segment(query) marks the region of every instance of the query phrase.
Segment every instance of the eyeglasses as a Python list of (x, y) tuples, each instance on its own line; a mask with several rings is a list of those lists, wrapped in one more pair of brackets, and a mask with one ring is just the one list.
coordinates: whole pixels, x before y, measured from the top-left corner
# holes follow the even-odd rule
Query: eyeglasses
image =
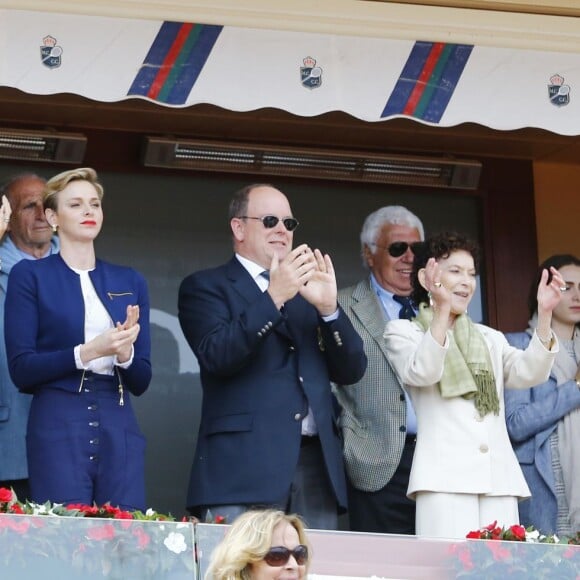
[(249, 219), (258, 220), (262, 222), (265, 228), (270, 229), (274, 228), (281, 220), (287, 231), (292, 231), (296, 229), (299, 224), (298, 220), (292, 217), (283, 218), (281, 219), (276, 216), (272, 215), (268, 215), (261, 217), (243, 216), (239, 216), (240, 219)]
[(299, 566), (304, 565), (308, 559), (308, 548), (304, 545), (298, 545), (292, 550), (289, 549), (283, 546), (272, 547), (266, 554), (263, 559), (269, 566), (276, 567), (283, 566), (288, 562), (291, 555), (293, 556)]
[(397, 241), (392, 243), (387, 247), (376, 245), (378, 244), (373, 244), (376, 248), (382, 249), (388, 252), (391, 257), (397, 258), (403, 255), (410, 248), (413, 253), (415, 254), (424, 246), (424, 242), (417, 242), (409, 243), (402, 241)]

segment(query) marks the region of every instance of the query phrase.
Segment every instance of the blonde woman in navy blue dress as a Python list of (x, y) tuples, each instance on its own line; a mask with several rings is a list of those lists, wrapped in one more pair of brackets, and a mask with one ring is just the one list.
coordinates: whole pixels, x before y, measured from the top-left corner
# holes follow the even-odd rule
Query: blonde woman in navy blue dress
[(32, 500), (38, 502), (101, 504), (108, 502), (124, 509), (145, 509), (144, 465), (145, 441), (132, 410), (130, 394), (140, 396), (147, 388), (151, 379), (148, 290), (144, 278), (133, 269), (104, 262), (95, 257), (94, 242), (103, 224), (102, 187), (93, 168), (81, 168), (61, 173), (47, 182), (44, 195), (46, 220), (60, 235), (61, 253), (38, 261), (22, 261), (13, 268), (9, 281), (6, 300), (5, 332), (10, 374), (19, 390), (33, 395), (27, 435), (27, 447)]

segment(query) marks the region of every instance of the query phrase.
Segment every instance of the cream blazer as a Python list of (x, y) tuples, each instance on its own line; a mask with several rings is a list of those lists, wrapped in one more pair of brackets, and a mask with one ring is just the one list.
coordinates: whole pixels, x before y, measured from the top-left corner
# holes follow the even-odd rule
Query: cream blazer
[(410, 394), (417, 415), (418, 435), (407, 495), (412, 498), (420, 491), (481, 494), (495, 496), (530, 497), (530, 492), (510, 443), (506, 427), (503, 388), (527, 388), (547, 381), (558, 345), (554, 344), (551, 351), (546, 349), (535, 334), (525, 352), (510, 346), (502, 333), (482, 325), (477, 325), (489, 348), (500, 404), (500, 415), (489, 414), (481, 418), (475, 408), (474, 402), (460, 397), (445, 399), (441, 397), (437, 384), (441, 378), (449, 342), (442, 346), (436, 342), (429, 331), (425, 332), (416, 324), (407, 320), (394, 320), (387, 323), (384, 336), (390, 361), (401, 382)]

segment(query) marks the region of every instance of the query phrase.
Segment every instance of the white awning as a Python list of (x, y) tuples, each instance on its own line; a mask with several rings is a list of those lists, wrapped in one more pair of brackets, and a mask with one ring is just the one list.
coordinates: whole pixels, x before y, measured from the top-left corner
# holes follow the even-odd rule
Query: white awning
[(408, 117), (427, 124), (446, 127), (469, 122), (500, 130), (536, 127), (564, 135), (580, 135), (580, 54), (433, 42), (379, 39), (198, 24), (7, 10), (0, 10), (0, 84), (34, 94), (74, 93), (98, 101), (113, 102), (134, 98), (147, 99), (167, 107), (185, 107), (204, 102), (235, 111), (248, 111), (269, 107), (281, 109), (306, 118), (336, 110), (368, 122), (380, 122), (399, 117)]

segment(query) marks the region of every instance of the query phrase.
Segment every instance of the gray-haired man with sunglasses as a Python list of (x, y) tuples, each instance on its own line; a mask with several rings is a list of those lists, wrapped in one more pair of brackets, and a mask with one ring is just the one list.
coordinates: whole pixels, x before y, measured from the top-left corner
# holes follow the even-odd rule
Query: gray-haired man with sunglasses
[(188, 495), (188, 509), (205, 520), (207, 514), (228, 516), (228, 522), (252, 506), (271, 506), (302, 515), (309, 527), (336, 529), (338, 512), (346, 508), (347, 496), (342, 451), (334, 412), (331, 381), (352, 384), (362, 378), (367, 364), (361, 339), (337, 302), (336, 278), (330, 257), (303, 244), (293, 248), (293, 233), (298, 224), (283, 193), (268, 184), (256, 184), (237, 191), (229, 207), (235, 257), (222, 266), (192, 274), (183, 281), (179, 293), (179, 317), (184, 334), (197, 357), (201, 371), (203, 402), (200, 428)]
[(419, 218), (402, 206), (386, 206), (367, 216), (360, 235), (363, 263), (370, 275), (354, 286), (339, 291), (339, 302), (363, 340), (368, 361), (367, 372), (355, 386), (336, 385), (336, 396), (343, 409), (340, 421), (344, 440), (344, 454), (349, 482), (349, 504), (350, 528), (355, 531), (408, 534), (415, 533), (415, 505), (406, 495), (414, 449), (416, 430), (416, 418), (409, 398), (403, 390), (388, 361), (383, 339), (385, 322), (393, 318), (412, 318), (416, 312), (410, 300), (413, 251), (424, 238), (424, 228)]

